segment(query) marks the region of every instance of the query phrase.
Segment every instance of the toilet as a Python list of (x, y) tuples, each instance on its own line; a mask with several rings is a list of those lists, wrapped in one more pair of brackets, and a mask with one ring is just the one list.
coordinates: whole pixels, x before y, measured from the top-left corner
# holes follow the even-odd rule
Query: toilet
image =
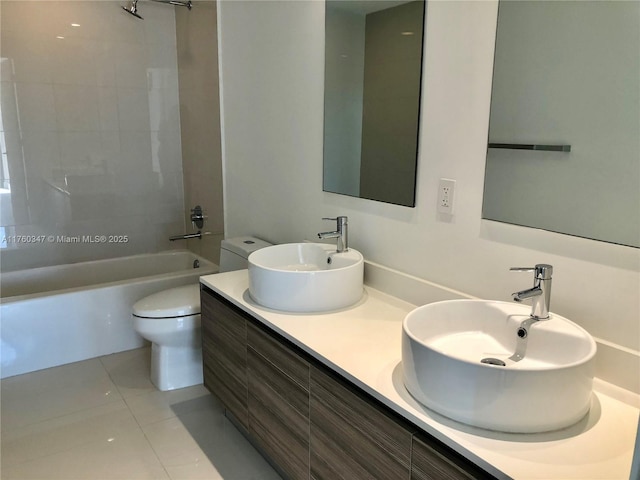
[[(152, 343), (151, 371), (150, 375), (152, 383), (161, 391), (173, 390), (203, 383), (202, 354), (200, 324), (200, 285), (198, 283), (161, 291), (148, 296), (135, 303), (133, 307), (133, 318), (134, 328), (138, 334)], [(247, 268), (247, 259), (250, 253), (271, 244), (257, 238), (244, 236), (223, 240), (221, 244), (219, 273)]]

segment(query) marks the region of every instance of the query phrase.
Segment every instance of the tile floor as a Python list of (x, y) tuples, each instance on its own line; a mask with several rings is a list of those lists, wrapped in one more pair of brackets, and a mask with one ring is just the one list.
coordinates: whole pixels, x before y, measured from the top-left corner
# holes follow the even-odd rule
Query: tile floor
[(149, 380), (150, 348), (142, 348), (9, 378), (0, 383), (1, 422), (0, 477), (4, 480), (54, 479), (69, 480), (132, 480), (155, 479), (188, 480), (193, 479), (224, 480), (276, 480), (281, 478), (224, 416), (219, 402), (201, 385), (168, 392), (158, 392)]

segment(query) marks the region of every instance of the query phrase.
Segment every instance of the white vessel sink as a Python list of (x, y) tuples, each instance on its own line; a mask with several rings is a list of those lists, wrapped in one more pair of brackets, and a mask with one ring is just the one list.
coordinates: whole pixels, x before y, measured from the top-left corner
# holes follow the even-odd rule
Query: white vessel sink
[(363, 256), (357, 251), (352, 249), (338, 254), (334, 245), (315, 243), (293, 243), (266, 247), (251, 253), (248, 259), (249, 281), (249, 291), (252, 298), (259, 304), (269, 308), (291, 312), (321, 312), (345, 308), (359, 301), (363, 293)]
[[(506, 302), (474, 300), (456, 300), (433, 303), (419, 307), (408, 314), (403, 323), (402, 340), (402, 367), (405, 386), (414, 398), (427, 407), (454, 420), (479, 427), (506, 432), (540, 432), (560, 429), (578, 422), (590, 410), (596, 345), (592, 337), (583, 329), (567, 319), (551, 313), (548, 320), (530, 322), (530, 307)], [(526, 327), (526, 338), (519, 338), (523, 333), (520, 327)]]

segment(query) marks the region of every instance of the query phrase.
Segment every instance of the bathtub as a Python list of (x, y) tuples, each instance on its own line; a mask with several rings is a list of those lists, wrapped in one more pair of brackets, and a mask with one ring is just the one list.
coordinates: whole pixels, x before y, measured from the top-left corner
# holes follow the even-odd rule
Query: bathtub
[[(218, 266), (188, 251), (171, 251), (154, 254), (147, 254), (66, 265), (38, 268), (5, 273), (0, 276), (0, 354), (1, 358), (0, 379), (33, 371), (139, 347), (146, 343), (134, 330), (131, 315), (132, 306), (138, 300), (152, 293), (170, 288), (198, 282), (199, 276), (216, 273)], [(200, 263), (198, 268), (193, 268), (196, 260)]]

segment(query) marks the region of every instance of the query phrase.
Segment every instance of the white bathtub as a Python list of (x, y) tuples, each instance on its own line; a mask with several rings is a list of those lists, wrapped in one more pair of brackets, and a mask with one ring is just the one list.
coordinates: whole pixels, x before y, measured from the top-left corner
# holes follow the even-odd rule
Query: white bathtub
[[(216, 265), (187, 251), (173, 251), (155, 254), (149, 254), (10, 272), (0, 275), (0, 343), (1, 365), (0, 378), (7, 377), (139, 347), (146, 342), (134, 331), (131, 316), (132, 304), (153, 292), (197, 282), (200, 276), (217, 272)], [(194, 268), (194, 260), (199, 262), (199, 268)]]

